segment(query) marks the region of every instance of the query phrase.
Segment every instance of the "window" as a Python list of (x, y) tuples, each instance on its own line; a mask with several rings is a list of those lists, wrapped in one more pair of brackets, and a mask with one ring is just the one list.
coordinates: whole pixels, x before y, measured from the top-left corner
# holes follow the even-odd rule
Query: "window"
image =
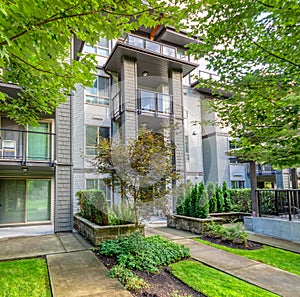
[(186, 161), (189, 161), (189, 140), (188, 136), (185, 136), (184, 140), (185, 138), (185, 155)]
[(245, 187), (245, 181), (231, 181), (231, 188), (236, 189), (246, 188)]
[(87, 87), (86, 90), (86, 102), (89, 103), (108, 105), (109, 105), (109, 78), (101, 76), (97, 76), (97, 78), (95, 79), (93, 87)]
[(110, 205), (111, 201), (111, 196), (110, 189), (109, 187), (105, 185), (104, 181), (101, 179), (86, 179), (86, 190), (103, 190), (106, 196), (108, 204)]
[(110, 50), (109, 41), (105, 38), (101, 37), (97, 43), (93, 46), (89, 45), (90, 44), (85, 44), (84, 48), (84, 52), (89, 53), (91, 53), (108, 57)]
[(102, 127), (94, 126), (87, 125), (86, 128), (86, 150), (86, 155), (92, 155), (90, 156), (96, 155), (96, 151), (95, 148), (98, 141), (99, 137), (102, 137), (107, 139), (110, 138), (110, 128), (106, 127)]

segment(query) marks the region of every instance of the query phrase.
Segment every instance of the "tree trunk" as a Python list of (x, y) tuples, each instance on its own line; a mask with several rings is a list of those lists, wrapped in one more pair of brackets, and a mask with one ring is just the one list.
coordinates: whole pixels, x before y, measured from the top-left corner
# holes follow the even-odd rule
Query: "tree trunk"
[(291, 168), (291, 175), (292, 189), (298, 189), (297, 173), (297, 169), (295, 168)]
[(259, 216), (258, 200), (257, 199), (256, 194), (257, 184), (256, 169), (256, 165), (255, 161), (250, 161), (249, 166), (250, 164), (250, 182), (251, 192), (252, 210), (252, 216)]

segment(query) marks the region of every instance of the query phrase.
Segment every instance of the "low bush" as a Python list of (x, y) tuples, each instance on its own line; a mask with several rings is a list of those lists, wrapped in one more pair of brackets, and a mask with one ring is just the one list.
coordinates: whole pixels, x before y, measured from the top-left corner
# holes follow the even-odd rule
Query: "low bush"
[(188, 248), (170, 241), (159, 236), (143, 237), (139, 233), (135, 233), (126, 238), (119, 238), (115, 240), (110, 240), (99, 243), (99, 253), (108, 256), (113, 256), (117, 258), (118, 263), (124, 267), (129, 269), (145, 271), (150, 273), (158, 271), (158, 267), (172, 263), (191, 256)]
[(246, 244), (247, 242), (248, 235), (245, 229), (244, 230), (244, 226), (241, 222), (233, 224), (230, 226), (225, 227), (222, 225), (218, 225), (214, 222), (211, 222), (206, 224), (207, 230), (208, 235), (215, 237), (221, 238), (224, 240), (226, 240), (237, 243), (241, 243)]
[(109, 275), (114, 278), (118, 278), (119, 281), (124, 285), (125, 289), (134, 291), (138, 290), (142, 288), (148, 288), (149, 286), (147, 282), (143, 279), (136, 275), (129, 269), (121, 265), (116, 265), (111, 269), (110, 270)]
[(76, 193), (79, 198), (79, 202), (80, 210), (79, 215), (98, 225), (102, 226), (109, 225), (108, 214), (109, 209), (108, 207), (107, 200), (105, 194), (102, 190), (83, 190)]

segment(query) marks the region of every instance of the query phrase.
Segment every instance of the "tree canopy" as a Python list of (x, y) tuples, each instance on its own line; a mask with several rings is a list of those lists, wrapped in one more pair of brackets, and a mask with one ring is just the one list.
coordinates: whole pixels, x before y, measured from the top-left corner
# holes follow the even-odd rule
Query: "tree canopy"
[(300, 166), (300, 86), (300, 57), (299, 53), (300, 37), (300, 6), (298, 0), (250, 0), (204, 0), (202, 1), (190, 1), (190, 28), (193, 35), (197, 34), (203, 42), (191, 46), (190, 52), (200, 58), (205, 57), (208, 63), (207, 68), (221, 75), (219, 80), (200, 80), (199, 87), (209, 87), (215, 95), (222, 95), (227, 92), (231, 94), (230, 99), (214, 100), (213, 108), (218, 114), (222, 126), (230, 128), (231, 135), (239, 139), (240, 150), (233, 152), (245, 160), (251, 160), (283, 168)]
[(51, 114), (55, 108), (66, 99), (65, 95), (74, 90), (76, 84), (92, 85), (95, 62), (91, 55), (84, 56), (78, 61), (74, 60), (69, 63), (70, 47), (70, 41), (73, 35), (82, 40), (94, 45), (101, 35), (110, 39), (121, 36), (125, 32), (129, 32), (143, 26), (151, 28), (159, 24), (178, 24), (178, 20), (184, 16), (184, 12), (175, 4), (179, 1), (151, 1), (135, 0), (121, 1), (107, 0), (103, 1), (93, 0), (82, 1), (78, 0), (24, 0), (20, 1), (1, 1), (0, 6), (0, 66), (3, 70), (0, 75), (0, 82), (16, 84), (20, 87), (18, 99), (11, 97), (4, 93), (0, 92), (0, 112), (5, 114), (10, 118), (20, 124), (30, 123), (35, 124), (41, 114)]

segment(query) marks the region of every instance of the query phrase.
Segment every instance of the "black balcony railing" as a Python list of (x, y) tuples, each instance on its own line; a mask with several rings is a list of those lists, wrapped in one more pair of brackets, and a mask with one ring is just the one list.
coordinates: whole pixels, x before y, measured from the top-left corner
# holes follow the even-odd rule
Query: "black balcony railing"
[(33, 131), (16, 130), (12, 129), (0, 128), (0, 162), (4, 160), (19, 161), (23, 164), (25, 164), (28, 162), (48, 162), (50, 166), (54, 164), (55, 156), (54, 148), (55, 146), (55, 133), (49, 133)]
[(296, 219), (300, 219), (300, 192), (299, 188), (294, 190), (258, 190), (256, 191), (258, 202), (259, 208), (259, 212), (260, 216), (265, 215), (271, 215), (288, 218), (289, 220)]
[(139, 113), (144, 112), (153, 112), (158, 115), (159, 114), (173, 115), (173, 96), (168, 94), (165, 94), (147, 90), (142, 89), (138, 89), (137, 92), (137, 105), (138, 111)]
[(166, 56), (183, 60), (187, 61), (187, 56), (185, 56), (182, 52), (178, 52), (176, 48), (156, 42), (143, 38), (142, 37), (129, 34), (127, 34), (124, 40), (124, 43), (126, 43), (135, 47), (150, 51), (156, 53)]
[(273, 168), (271, 167), (273, 166), (266, 164), (268, 165), (263, 165), (260, 164), (256, 165), (256, 174), (259, 175), (267, 175), (276, 174), (277, 172), (278, 171)]

